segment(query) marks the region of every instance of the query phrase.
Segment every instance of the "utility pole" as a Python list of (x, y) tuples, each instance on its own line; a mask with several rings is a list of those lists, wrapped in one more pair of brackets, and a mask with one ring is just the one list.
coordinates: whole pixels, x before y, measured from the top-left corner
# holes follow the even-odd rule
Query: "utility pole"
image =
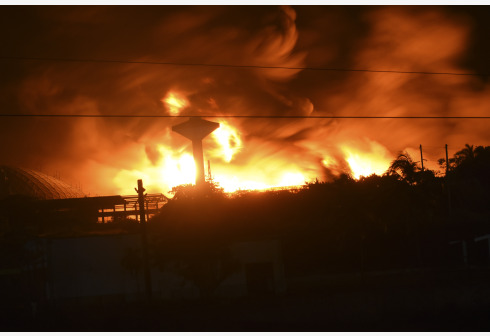
[(446, 160), (446, 177), (447, 177), (449, 169), (448, 151), (448, 146), (449, 145), (445, 144), (445, 148)]
[(145, 286), (145, 290), (147, 302), (151, 301), (152, 286), (151, 281), (151, 276), (149, 264), (148, 251), (148, 247), (146, 227), (145, 206), (145, 193), (144, 195), (145, 188), (143, 188), (143, 183), (141, 179), (137, 181), (138, 185), (138, 189), (134, 188), (138, 194), (139, 211), (141, 235), (142, 242), (143, 262), (144, 274)]
[(448, 177), (449, 167), (448, 150), (448, 146), (449, 145), (445, 144), (446, 163), (446, 175), (445, 175), (447, 194), (448, 200), (448, 218), (450, 218), (451, 214), (451, 199), (449, 183)]
[(420, 143), (420, 147), (421, 163), (421, 168), (423, 172), (424, 170), (423, 155), (422, 149), (422, 145)]

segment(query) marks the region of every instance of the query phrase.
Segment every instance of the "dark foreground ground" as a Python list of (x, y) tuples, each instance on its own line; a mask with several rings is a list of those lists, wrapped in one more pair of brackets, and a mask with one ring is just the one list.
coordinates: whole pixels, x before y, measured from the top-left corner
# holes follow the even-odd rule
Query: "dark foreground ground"
[(87, 304), (60, 304), (49, 307), (39, 307), (37, 316), (33, 319), (31, 311), (4, 307), (0, 321), (2, 331), (199, 331), (394, 331), (490, 331), (490, 268), (465, 269), (440, 271), (420, 270), (346, 275), (306, 277), (289, 280), (287, 292), (279, 296), (267, 298), (251, 298), (223, 301), (155, 302), (151, 304), (119, 302), (103, 302)]

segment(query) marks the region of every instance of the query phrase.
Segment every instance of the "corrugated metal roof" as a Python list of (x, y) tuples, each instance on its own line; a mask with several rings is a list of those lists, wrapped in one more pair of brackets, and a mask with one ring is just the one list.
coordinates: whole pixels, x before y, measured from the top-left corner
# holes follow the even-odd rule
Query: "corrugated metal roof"
[(0, 166), (0, 199), (12, 195), (23, 195), (45, 200), (52, 199), (76, 198), (85, 196), (81, 191), (54, 177), (30, 169), (7, 166)]

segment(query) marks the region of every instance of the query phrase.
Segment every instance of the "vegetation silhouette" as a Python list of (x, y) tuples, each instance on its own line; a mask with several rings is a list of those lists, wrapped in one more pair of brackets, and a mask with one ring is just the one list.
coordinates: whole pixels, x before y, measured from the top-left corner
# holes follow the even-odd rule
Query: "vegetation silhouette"
[[(446, 177), (436, 176), (433, 170), (423, 169), (406, 153), (399, 153), (383, 176), (373, 175), (354, 180), (349, 174), (342, 174), (332, 181), (307, 183), (299, 190), (244, 191), (228, 194), (216, 183), (208, 181), (201, 189), (189, 184), (173, 188), (174, 196), (148, 224), (151, 241), (151, 256), (153, 263), (169, 268), (194, 282), (204, 297), (210, 295), (223, 279), (237, 269), (236, 261), (231, 259), (230, 247), (234, 242), (267, 239), (275, 239), (281, 241), (287, 275), (345, 272), (427, 266), (443, 266), (450, 263), (449, 240), (472, 240), (475, 236), (489, 234), (490, 147), (466, 145), (449, 160), (450, 168)], [(35, 201), (12, 196), (4, 202), (6, 216), (12, 218), (10, 226), (3, 229), (1, 265), (5, 268), (24, 265), (29, 258), (22, 251), (27, 241), (39, 234), (56, 233), (68, 230), (75, 232), (84, 228), (95, 229), (95, 223), (87, 226), (80, 223), (67, 226), (54, 218), (39, 219), (36, 214), (20, 211), (19, 205)], [(122, 220), (104, 224), (109, 227), (121, 226), (128, 232), (136, 232), (137, 224), (132, 220)], [(137, 266), (129, 256), (125, 263), (130, 272), (136, 271)], [(450, 188), (451, 216), (448, 211), (448, 188)], [(441, 168), (445, 168), (446, 160), (440, 159)]]
[[(489, 234), (489, 225), (488, 220), (490, 213), (488, 205), (490, 201), (490, 195), (488, 191), (490, 187), (490, 146), (475, 146), (466, 144), (464, 148), (455, 153), (454, 157), (449, 159), (449, 169), (446, 182), (447, 186), (450, 190), (448, 201), (451, 206), (451, 217), (448, 225), (451, 235), (459, 239), (471, 240), (475, 235)], [(441, 158), (438, 162), (445, 168), (446, 162)]]
[(224, 216), (220, 211), (227, 199), (222, 189), (217, 184), (208, 182), (202, 186), (188, 185), (181, 185), (173, 189), (174, 196), (159, 214), (152, 218), (149, 222), (149, 232), (152, 237), (153, 255), (153, 260), (160, 268), (177, 274), (191, 281), (197, 287), (201, 298), (209, 298), (213, 292), (225, 278), (233, 272), (237, 266), (231, 256), (229, 242), (231, 238), (224, 225)]
[[(325, 279), (332, 275), (338, 278), (348, 274), (347, 279), (369, 279), (365, 274), (387, 274), (401, 269), (397, 281), (410, 277), (404, 284), (412, 286), (412, 282), (420, 281), (426, 290), (422, 293), (430, 293), (431, 280), (407, 269), (440, 270), (468, 269), (461, 255), (461, 244), (457, 256), (450, 242), (467, 241), (469, 265), (489, 265), (488, 248), (486, 258), (478, 258), (474, 238), (490, 233), (488, 218), (490, 214), (490, 147), (467, 145), (450, 158), (447, 176), (440, 176), (430, 169), (424, 169), (406, 153), (400, 153), (390, 165), (385, 174), (362, 177), (356, 180), (347, 172), (328, 182), (316, 181), (294, 190), (244, 191), (228, 194), (217, 184), (209, 180), (204, 186), (182, 185), (173, 189), (174, 196), (148, 223), (149, 250), (152, 264), (184, 278), (194, 284), (203, 301), (213, 301), (201, 307), (209, 307), (217, 302), (210, 300), (224, 279), (244, 268), (233, 256), (233, 245), (238, 242), (266, 240), (276, 240), (280, 242), (287, 279)], [(79, 230), (92, 231), (103, 226), (107, 228), (121, 227), (127, 233), (138, 233), (138, 223), (134, 220), (120, 219), (110, 223), (96, 224), (72, 223), (66, 226), (66, 220), (50, 216), (39, 220), (39, 213), (30, 213), (22, 210), (33, 200), (11, 198), (4, 203), (4, 215), (12, 218), (0, 237), (0, 266), (1, 270), (26, 269), (31, 262), (39, 258), (36, 247), (26, 250), (26, 245), (39, 235), (64, 233), (76, 234)], [(362, 304), (362, 295), (375, 293), (375, 286), (383, 286), (385, 310), (390, 317), (397, 317), (398, 313), (390, 311), (395, 304), (388, 299), (393, 289), (392, 278), (385, 276), (381, 278), (371, 278), (371, 287), (348, 287), (335, 303), (346, 306), (345, 311), (350, 313), (352, 308), (343, 295), (351, 295), (353, 306)], [(324, 283), (319, 281), (320, 285), (296, 297), (288, 296), (286, 301), (294, 305), (304, 301), (303, 307), (324, 317), (326, 310), (316, 309), (318, 294), (335, 313), (330, 302), (332, 287), (323, 290)], [(120, 263), (137, 282), (142, 269), (142, 249), (134, 248), (125, 251)], [(38, 301), (38, 291), (24, 292), (19, 279), (19, 288), (8, 291), (22, 292), (26, 303)], [(18, 298), (13, 296), (4, 298), (3, 309), (8, 319), (8, 313)], [(473, 304), (471, 313), (488, 306), (488, 300), (483, 296), (481, 305)], [(415, 308), (407, 305), (406, 312), (412, 315)], [(391, 320), (379, 312), (379, 321)], [(433, 306), (426, 306), (421, 312), (433, 311)], [(460, 308), (453, 310), (453, 316), (459, 316)], [(445, 168), (445, 160), (440, 159), (441, 168)], [(202, 311), (196, 310), (195, 316), (201, 316)], [(425, 301), (414, 299), (414, 305)]]
[[(230, 244), (235, 241), (276, 238), (282, 242), (287, 275), (348, 272), (414, 267), (441, 267), (451, 264), (448, 240), (468, 239), (479, 234), (489, 233), (487, 205), (490, 197), (486, 191), (490, 185), (490, 147), (467, 146), (450, 159), (451, 169), (448, 176), (451, 186), (455, 218), (448, 218), (445, 179), (429, 169), (424, 170), (406, 153), (400, 153), (383, 176), (373, 175), (355, 180), (348, 174), (341, 174), (334, 181), (306, 183), (301, 190), (249, 191), (227, 194), (215, 184), (209, 182), (205, 190), (198, 191), (192, 185), (175, 188), (175, 197), (150, 221), (155, 250), (154, 261), (162, 265), (170, 259), (180, 260), (189, 273), (196, 272), (205, 260), (218, 260), (228, 253)], [(210, 290), (210, 280), (200, 280)]]

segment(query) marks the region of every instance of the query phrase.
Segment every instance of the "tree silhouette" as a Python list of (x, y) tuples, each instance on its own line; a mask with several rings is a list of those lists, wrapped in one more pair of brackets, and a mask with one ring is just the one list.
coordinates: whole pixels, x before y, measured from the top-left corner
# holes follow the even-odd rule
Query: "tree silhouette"
[(412, 159), (408, 153), (400, 153), (394, 161), (390, 165), (386, 173), (388, 175), (393, 175), (398, 176), (399, 179), (405, 181), (411, 185), (412, 185), (418, 181), (420, 177), (417, 173), (421, 170), (417, 163)]
[[(470, 162), (474, 161), (477, 155), (483, 151), (480, 149), (484, 147), (479, 146), (475, 150), (473, 145), (465, 144), (465, 147), (455, 153), (453, 158), (449, 158), (449, 169), (452, 170), (459, 166), (465, 162)], [(441, 167), (441, 168), (446, 169), (446, 161), (443, 157), (437, 161)]]
[(186, 184), (180, 185), (173, 187), (170, 193), (174, 195), (173, 200), (190, 199), (205, 198), (209, 198), (224, 197), (224, 189), (218, 185), (219, 183), (211, 181), (206, 181), (202, 186), (198, 186), (191, 184)]
[(444, 192), (444, 179), (436, 176), (432, 170), (424, 169), (406, 153), (400, 153), (383, 176), (374, 175), (355, 180), (348, 175), (343, 175), (331, 182), (317, 182), (306, 184), (300, 191), (244, 192), (228, 195), (218, 191), (210, 192), (204, 196), (193, 193), (192, 186), (176, 188), (176, 197), (165, 205), (160, 215), (154, 217), (155, 240), (158, 257), (177, 272), (196, 283), (203, 296), (210, 294), (230, 268), (229, 247), (231, 242), (272, 237), (281, 241), (286, 272), (293, 275), (314, 274), (322, 272), (346, 272), (390, 268), (441, 265), (446, 255), (448, 237), (459, 239), (478, 232), (483, 234), (489, 213), (487, 205), (490, 201), (490, 147), (467, 145), (450, 160), (455, 167), (448, 173), (453, 176), (451, 187), (454, 224), (447, 222), (447, 198)]
[(211, 187), (200, 189), (190, 185), (186, 185), (175, 188), (176, 194), (162, 209), (160, 213), (149, 220), (149, 231), (152, 237), (152, 244), (154, 261), (156, 265), (163, 269), (179, 275), (193, 283), (199, 291), (201, 298), (209, 298), (222, 281), (235, 271), (237, 265), (231, 254), (230, 247), (231, 242), (227, 216), (230, 199), (225, 196), (222, 192)]
[[(477, 146), (476, 148), (472, 145), (466, 144), (464, 148), (456, 152), (453, 158), (449, 158), (449, 162), (453, 178), (482, 178), (488, 175), (488, 170), (490, 163), (490, 147)], [(445, 164), (445, 159), (438, 159), (441, 166)]]
[(455, 153), (454, 158), (455, 156), (455, 163), (458, 167), (462, 162), (467, 161), (473, 161), (475, 158), (475, 153), (474, 147), (473, 145), (465, 144), (465, 147), (459, 151)]
[(467, 212), (471, 210), (479, 212), (489, 207), (487, 205), (490, 201), (490, 196), (487, 191), (490, 187), (490, 147), (476, 146), (466, 144), (464, 148), (455, 153), (453, 158), (448, 161), (453, 163), (452, 168), (448, 175), (451, 182), (453, 206), (456, 210), (460, 212), (461, 221), (467, 222), (469, 217), (474, 216)]

